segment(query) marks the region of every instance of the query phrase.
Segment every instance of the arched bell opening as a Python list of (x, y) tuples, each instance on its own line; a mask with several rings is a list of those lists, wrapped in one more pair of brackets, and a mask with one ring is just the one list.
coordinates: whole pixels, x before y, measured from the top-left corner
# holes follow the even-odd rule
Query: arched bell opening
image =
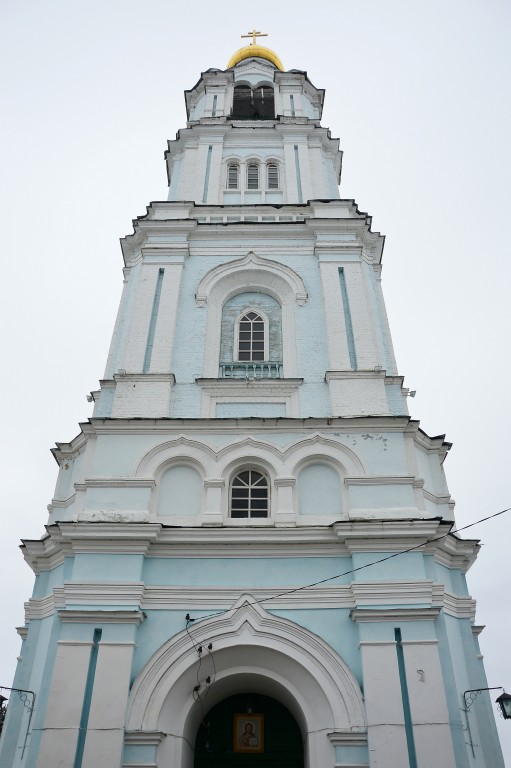
[(271, 768), (304, 768), (304, 751), (303, 738), (299, 725), (289, 710), (278, 699), (262, 694), (255, 690), (249, 689), (223, 699), (206, 713), (200, 723), (195, 740), (194, 759), (194, 768)]
[(275, 112), (274, 89), (270, 84), (260, 84), (256, 87), (246, 84), (239, 84), (234, 87), (232, 115), (232, 119), (251, 120), (266, 120), (275, 118)]

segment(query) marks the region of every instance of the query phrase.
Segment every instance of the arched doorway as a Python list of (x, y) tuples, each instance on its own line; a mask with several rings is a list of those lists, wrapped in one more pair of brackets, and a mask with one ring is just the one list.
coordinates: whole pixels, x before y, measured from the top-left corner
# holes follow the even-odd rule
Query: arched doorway
[[(365, 745), (367, 730), (362, 694), (354, 676), (342, 658), (322, 639), (297, 623), (266, 612), (253, 595), (241, 595), (230, 612), (216, 614), (193, 626), (193, 643), (187, 630), (172, 638), (157, 651), (140, 672), (131, 689), (126, 726), (126, 743), (140, 751), (147, 749), (147, 763), (161, 767), (194, 768), (196, 739), (203, 721), (207, 722), (207, 714), (231, 697), (242, 696), (240, 713), (247, 713), (247, 692), (272, 698), (290, 713), (299, 727), (304, 753), (297, 766), (328, 768), (335, 765), (337, 745), (357, 737), (357, 744)], [(198, 676), (197, 646), (207, 647), (211, 643), (214, 656)], [(254, 768), (259, 753), (235, 753), (245, 760), (232, 764), (231, 768)], [(203, 710), (194, 694), (199, 683), (202, 687)], [(267, 768), (280, 768), (279, 762), (267, 762)], [(206, 693), (207, 675), (212, 681)], [(232, 724), (228, 726), (232, 738)]]
[(286, 768), (304, 768), (304, 754), (302, 738), (299, 726), (290, 712), (276, 699), (257, 693), (247, 692), (230, 696), (220, 702), (204, 715), (196, 736), (194, 768)]

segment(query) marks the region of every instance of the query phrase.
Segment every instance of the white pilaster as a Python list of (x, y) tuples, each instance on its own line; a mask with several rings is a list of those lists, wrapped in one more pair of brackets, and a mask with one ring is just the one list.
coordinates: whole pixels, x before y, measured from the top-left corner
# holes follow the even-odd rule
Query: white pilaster
[(395, 642), (377, 641), (364, 641), (360, 644), (361, 650), (366, 708), (368, 727), (368, 739), (369, 753), (378, 756), (377, 762), (378, 768), (392, 768), (409, 765), (400, 682)]
[(320, 262), (320, 269), (323, 291), (329, 360), (329, 366), (331, 370), (349, 370), (350, 366), (346, 327), (339, 276), (339, 268), (338, 263)]
[(123, 353), (119, 362), (119, 368), (131, 373), (142, 372), (155, 291), (159, 272), (159, 266), (154, 264), (143, 264), (140, 273), (138, 283), (135, 287), (135, 298), (131, 310), (131, 314), (126, 336)]
[(121, 764), (124, 735), (124, 728), (134, 643), (130, 642), (100, 642), (99, 647), (96, 672), (82, 763), (82, 768), (118, 768)]
[(184, 257), (182, 263), (166, 264), (154, 337), (150, 368), (150, 373), (170, 372), (170, 367), (173, 348), (177, 314), (179, 292), (184, 261)]
[(89, 641), (72, 641), (58, 641), (57, 650), (40, 747), (36, 768), (54, 768), (58, 766), (73, 766), (78, 740), (80, 721), (84, 699), (84, 694), (92, 645)]
[(443, 678), (438, 651), (437, 641), (403, 641), (402, 643), (413, 728), (415, 746), (418, 764), (423, 768), (455, 768), (456, 764), (454, 754)]
[(210, 525), (221, 525), (223, 521), (222, 508), (222, 494), (225, 483), (223, 478), (206, 478), (204, 483), (206, 494), (205, 510), (202, 520), (203, 524)]
[(376, 330), (378, 326), (372, 314), (361, 263), (344, 264), (344, 272), (349, 300), (358, 368), (365, 370), (371, 370), (376, 365), (381, 365), (376, 336)]

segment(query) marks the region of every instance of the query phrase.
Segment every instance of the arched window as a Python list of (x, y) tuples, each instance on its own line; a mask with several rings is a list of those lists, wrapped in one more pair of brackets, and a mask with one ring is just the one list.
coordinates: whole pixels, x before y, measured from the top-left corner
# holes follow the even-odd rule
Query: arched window
[(267, 189), (279, 189), (279, 169), (277, 163), (268, 163), (266, 167), (267, 171)]
[(265, 475), (258, 470), (252, 469), (247, 469), (238, 473), (233, 479), (231, 484), (230, 505), (230, 516), (235, 519), (246, 518), (267, 518), (269, 513), (269, 488), (268, 481)]
[(259, 189), (259, 164), (252, 162), (247, 165), (247, 188), (250, 190), (255, 190)]
[(244, 313), (240, 318), (238, 323), (237, 358), (238, 361), (264, 361), (266, 353), (267, 341), (265, 337), (265, 322), (263, 317), (257, 312), (251, 310)]
[(229, 163), (228, 167), (227, 178), (227, 189), (239, 189), (239, 167), (238, 163)]

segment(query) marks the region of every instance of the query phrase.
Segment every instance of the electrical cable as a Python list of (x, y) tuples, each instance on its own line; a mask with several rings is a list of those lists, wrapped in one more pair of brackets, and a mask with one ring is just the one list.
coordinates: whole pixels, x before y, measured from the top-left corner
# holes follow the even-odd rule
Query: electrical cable
[[(397, 552), (391, 554), (371, 562), (332, 576), (317, 581), (309, 584), (287, 590), (274, 595), (249, 602), (248, 604), (251, 605), (263, 603), (320, 585), (373, 566), (410, 552), (424, 547), (424, 542), (407, 549)], [(461, 527), (453, 529), (442, 535), (434, 538), (427, 542), (428, 544), (437, 542), (447, 537), (468, 529), (476, 525), (487, 521), (505, 513), (511, 511), (511, 507), (505, 509)], [(229, 608), (199, 617), (191, 621), (201, 621), (230, 612), (240, 610), (242, 605), (237, 608)], [(189, 620), (189, 614), (187, 614), (187, 628)]]

